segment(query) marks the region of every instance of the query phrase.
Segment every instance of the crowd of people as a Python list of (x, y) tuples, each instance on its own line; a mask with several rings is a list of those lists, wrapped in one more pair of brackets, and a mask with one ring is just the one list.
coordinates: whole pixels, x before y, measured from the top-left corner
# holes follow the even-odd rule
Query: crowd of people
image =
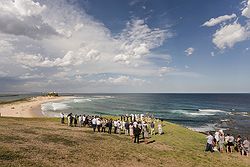
[[(162, 126), (163, 126), (162, 121), (159, 120), (154, 118), (153, 115), (135, 114), (125, 115), (121, 115), (120, 119), (109, 119), (98, 116), (85, 115), (79, 115), (70, 113), (66, 116), (67, 120), (68, 126), (75, 127), (77, 126), (82, 127), (88, 127), (93, 128), (93, 132), (98, 132), (120, 134), (124, 134), (131, 137), (131, 141), (135, 143), (140, 143), (140, 135), (141, 137), (145, 143), (148, 143), (149, 135), (156, 135), (156, 134), (162, 135), (163, 131)], [(64, 113), (61, 113), (61, 123), (64, 124), (65, 122), (65, 117)], [(156, 128), (156, 121), (157, 122), (157, 130)]]
[[(63, 124), (66, 122), (65, 119), (66, 117), (67, 119), (68, 126), (73, 127), (88, 127), (93, 129), (93, 132), (98, 132), (120, 134), (124, 134), (131, 137), (131, 141), (135, 143), (140, 143), (140, 135), (145, 143), (148, 143), (149, 136), (158, 134), (161, 135), (164, 133), (162, 128), (163, 124), (160, 120), (156, 119), (151, 115), (137, 114), (123, 115), (118, 119), (109, 119), (98, 116), (85, 115), (74, 115), (71, 113), (66, 116), (61, 112), (61, 123)], [(224, 134), (223, 130), (218, 130), (213, 135), (209, 131), (207, 137), (207, 142), (205, 151), (215, 152), (216, 151), (223, 153), (225, 149), (225, 151), (232, 154), (233, 150), (238, 152), (242, 155), (249, 156), (249, 147), (250, 143), (247, 137), (243, 138), (239, 135), (235, 138), (230, 134)]]
[(214, 135), (211, 134), (211, 132), (208, 132), (207, 138), (207, 142), (205, 151), (208, 151), (213, 152), (218, 151), (222, 153), (224, 152), (224, 150), (228, 153), (232, 153), (233, 151), (234, 150), (238, 152), (242, 155), (244, 155), (248, 156), (249, 154), (249, 147), (250, 143), (247, 137), (242, 138), (239, 134), (236, 139), (232, 134), (224, 134), (223, 130), (219, 130), (214, 133)]

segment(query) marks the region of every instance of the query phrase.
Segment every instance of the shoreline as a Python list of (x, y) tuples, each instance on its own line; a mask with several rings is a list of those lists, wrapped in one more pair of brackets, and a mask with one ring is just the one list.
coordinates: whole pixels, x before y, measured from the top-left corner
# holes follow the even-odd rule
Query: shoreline
[[(0, 116), (5, 117), (21, 117), (25, 118), (44, 117), (51, 117), (46, 115), (42, 112), (41, 105), (41, 104), (49, 102), (61, 101), (73, 98), (76, 96), (63, 96), (55, 97), (41, 96), (37, 96), (31, 98), (21, 99), (17, 101), (10, 102), (2, 104), (0, 104)], [(243, 134), (241, 130), (239, 133), (239, 130), (229, 128), (227, 130), (222, 128), (225, 132), (237, 134), (238, 133), (246, 135), (250, 137), (250, 136), (249, 132), (245, 132), (245, 130)], [(193, 128), (182, 125), (183, 124), (173, 123), (179, 125), (195, 132), (200, 132), (198, 133), (206, 134), (207, 131), (204, 131), (196, 130)], [(163, 119), (164, 121), (171, 122), (171, 121)], [(211, 131), (216, 131), (214, 130), (208, 130)], [(116, 115), (111, 115), (114, 116), (118, 116)], [(222, 129), (220, 128), (218, 127), (218, 129)]]
[(38, 96), (26, 99), (25, 99), (4, 104), (0, 104), (0, 113), (2, 117), (22, 117), (26, 118), (41, 117), (46, 117), (42, 112), (41, 108), (41, 104), (48, 102), (50, 102), (64, 100), (71, 98), (73, 97), (71, 96), (63, 96), (55, 97), (41, 96)]

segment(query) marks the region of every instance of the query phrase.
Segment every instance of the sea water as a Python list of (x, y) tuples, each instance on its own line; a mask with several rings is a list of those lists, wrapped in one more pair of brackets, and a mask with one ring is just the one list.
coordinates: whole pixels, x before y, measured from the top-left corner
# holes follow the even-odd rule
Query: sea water
[(213, 131), (219, 129), (229, 130), (238, 133), (250, 135), (250, 94), (75, 94), (74, 98), (56, 102), (50, 102), (42, 104), (41, 107), (44, 114), (48, 116), (59, 116), (59, 112), (72, 113), (80, 115), (84, 114), (89, 115), (117, 115), (141, 113), (145, 114), (147, 113), (152, 114), (157, 118), (167, 120), (167, 121), (179, 124), (194, 130), (203, 132), (208, 131)]
[(42, 109), (45, 114), (51, 116), (58, 116), (60, 112), (71, 113), (80, 115), (84, 114), (91, 115), (119, 115), (135, 113), (153, 114), (157, 118), (166, 120), (171, 122), (176, 123), (197, 131), (213, 131), (219, 129), (229, 130), (245, 134), (250, 134), (250, 94), (77, 94), (74, 98), (58, 102), (51, 102), (42, 104)]

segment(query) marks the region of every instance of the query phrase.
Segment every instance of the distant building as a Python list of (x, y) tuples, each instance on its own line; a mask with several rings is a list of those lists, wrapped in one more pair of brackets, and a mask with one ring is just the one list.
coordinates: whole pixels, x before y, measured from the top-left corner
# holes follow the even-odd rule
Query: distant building
[(50, 96), (51, 97), (58, 96), (60, 95), (56, 92), (49, 92), (47, 93), (42, 93), (44, 97), (45, 96)]

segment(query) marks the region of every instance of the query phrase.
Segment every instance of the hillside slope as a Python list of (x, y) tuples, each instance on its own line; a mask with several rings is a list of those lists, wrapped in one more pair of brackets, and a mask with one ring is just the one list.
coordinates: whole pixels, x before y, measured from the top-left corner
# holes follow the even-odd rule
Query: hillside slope
[(183, 166), (216, 166), (220, 167), (227, 166), (250, 166), (250, 157), (242, 157), (237, 153), (230, 154), (210, 153), (204, 152), (206, 140), (203, 134), (197, 133), (177, 125), (165, 122), (164, 130), (165, 134), (160, 136), (158, 135), (154, 136), (150, 139), (151, 143), (147, 144), (143, 143), (139, 144), (132, 143), (130, 138), (124, 135), (101, 133), (93, 133), (91, 128), (68, 127), (60, 124), (58, 119), (54, 118), (8, 118), (0, 117), (0, 166), (88, 166), (172, 166), (176, 167)]

